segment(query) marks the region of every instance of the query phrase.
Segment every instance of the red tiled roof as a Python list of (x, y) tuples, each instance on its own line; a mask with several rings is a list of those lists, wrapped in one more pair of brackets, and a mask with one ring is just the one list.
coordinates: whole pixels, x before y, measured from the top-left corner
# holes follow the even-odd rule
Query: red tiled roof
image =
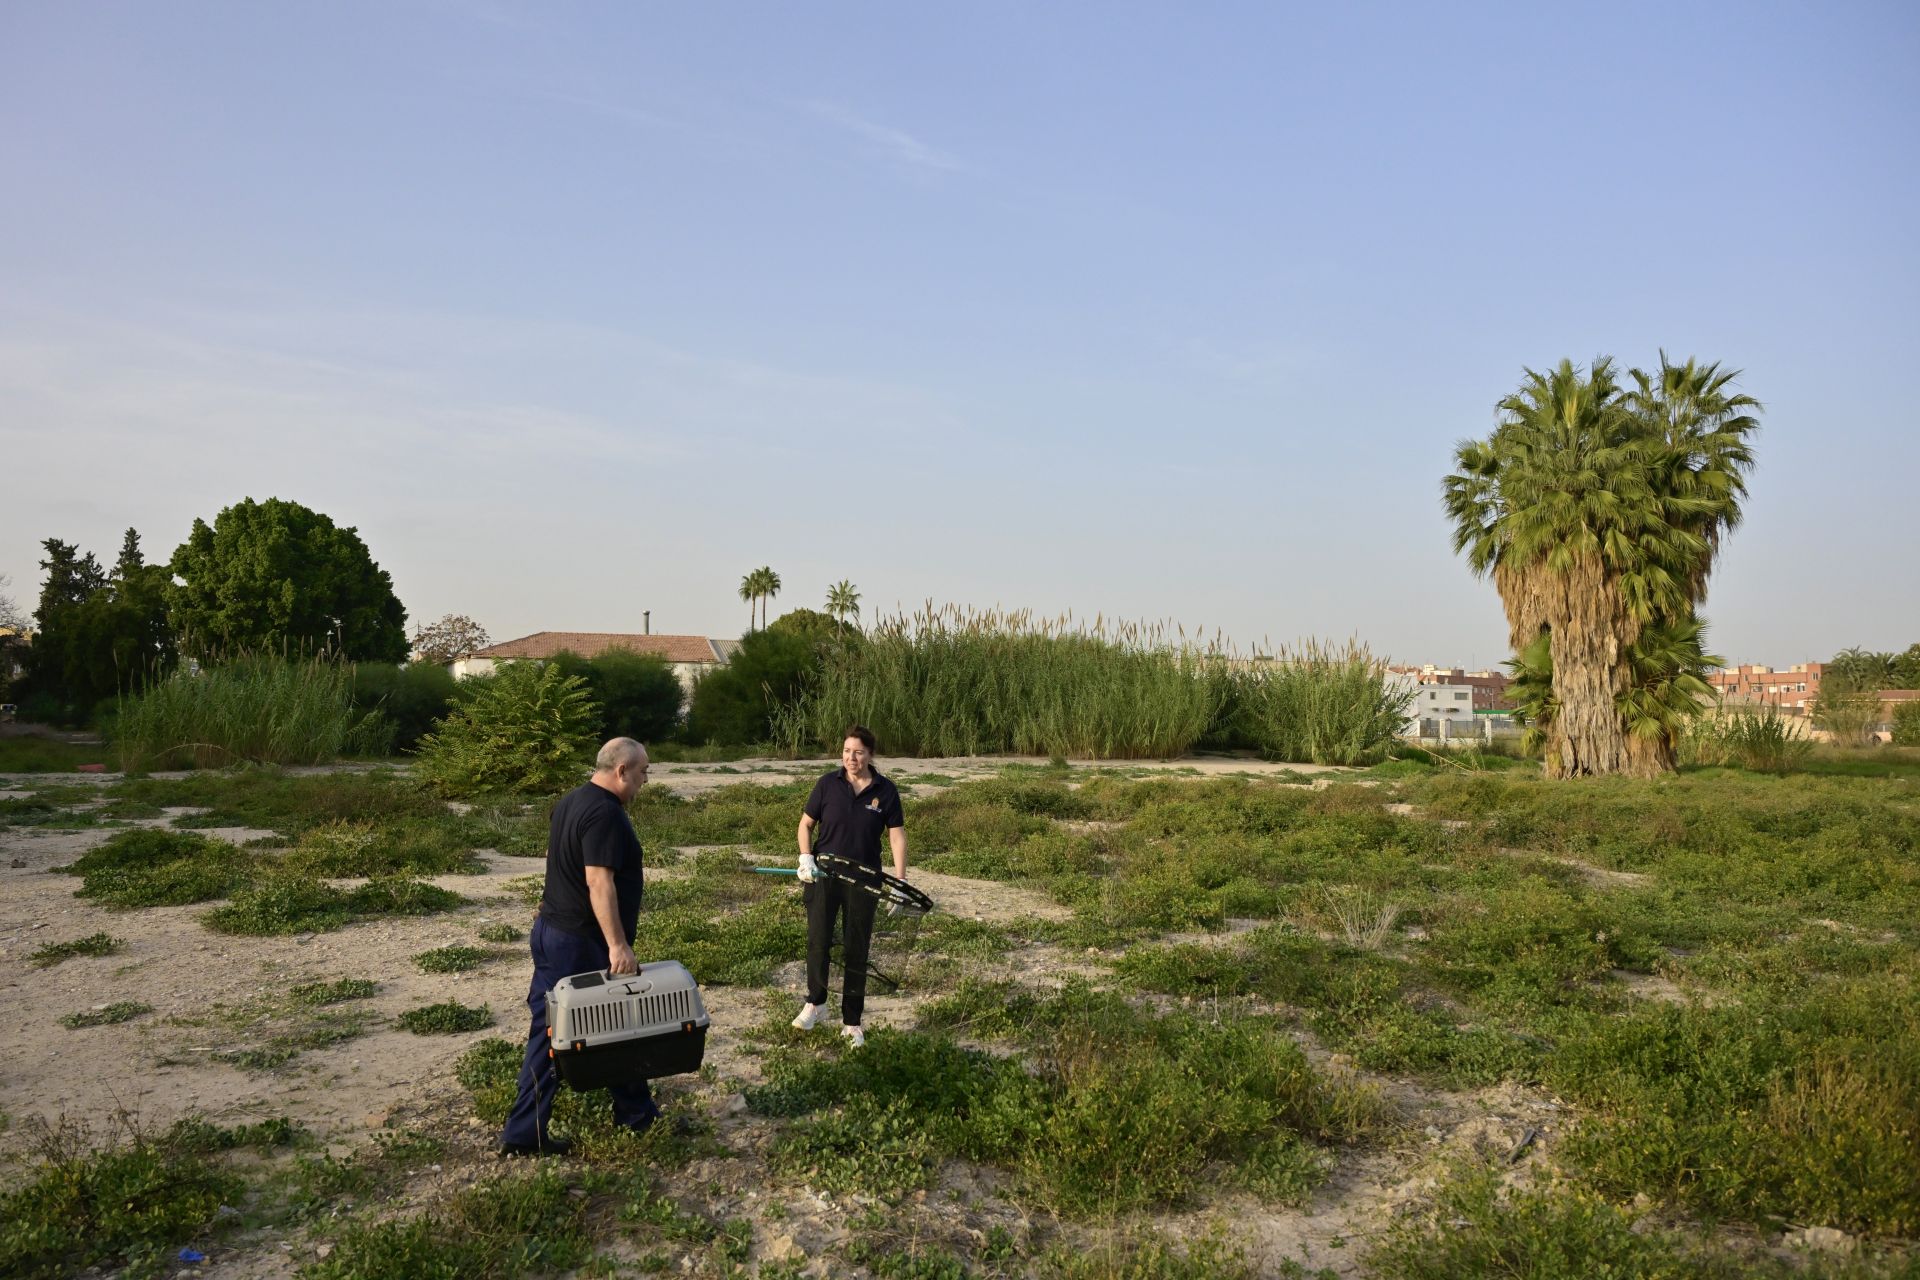
[(548, 659), (563, 651), (590, 659), (615, 649), (659, 656), (672, 663), (715, 663), (717, 659), (713, 646), (706, 637), (678, 635), (543, 631), (474, 651), (469, 657), (496, 659)]

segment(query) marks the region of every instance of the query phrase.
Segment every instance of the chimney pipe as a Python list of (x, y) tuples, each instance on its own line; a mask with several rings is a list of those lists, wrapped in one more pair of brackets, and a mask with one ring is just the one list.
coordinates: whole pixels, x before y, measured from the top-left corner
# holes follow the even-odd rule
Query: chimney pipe
[(643, 617), (644, 634), (650, 635), (650, 610), (643, 610)]

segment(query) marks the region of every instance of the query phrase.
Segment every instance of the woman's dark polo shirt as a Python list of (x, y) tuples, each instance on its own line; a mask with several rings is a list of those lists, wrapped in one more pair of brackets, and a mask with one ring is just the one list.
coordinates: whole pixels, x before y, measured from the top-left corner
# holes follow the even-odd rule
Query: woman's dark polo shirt
[(856, 795), (843, 767), (830, 772), (816, 782), (803, 810), (820, 825), (814, 844), (815, 851), (846, 857), (876, 868), (881, 867), (881, 852), (886, 829), (905, 826), (898, 787), (875, 769), (868, 787)]
[(590, 781), (561, 798), (552, 810), (545, 882), (540, 914), (548, 925), (576, 935), (597, 938), (603, 934), (593, 911), (584, 869), (589, 865), (612, 869), (620, 918), (629, 946), (635, 935), (643, 885), (642, 846), (617, 795)]

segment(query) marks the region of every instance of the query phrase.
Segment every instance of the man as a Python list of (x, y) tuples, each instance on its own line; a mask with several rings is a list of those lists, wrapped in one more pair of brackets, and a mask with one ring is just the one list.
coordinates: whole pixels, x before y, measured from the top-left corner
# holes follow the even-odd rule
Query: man
[[(548, 1135), (549, 1118), (559, 1082), (548, 1054), (546, 995), (562, 977), (593, 971), (632, 975), (638, 968), (631, 948), (643, 889), (642, 848), (625, 810), (647, 780), (650, 762), (643, 746), (630, 738), (615, 738), (601, 747), (591, 779), (559, 800), (552, 812), (544, 892), (529, 941), (535, 967), (527, 1003), (533, 1016), (516, 1100), (497, 1147), (502, 1155), (563, 1155), (571, 1144)], [(644, 1079), (629, 1086), (610, 1087), (615, 1121), (638, 1133), (645, 1130), (660, 1113)]]

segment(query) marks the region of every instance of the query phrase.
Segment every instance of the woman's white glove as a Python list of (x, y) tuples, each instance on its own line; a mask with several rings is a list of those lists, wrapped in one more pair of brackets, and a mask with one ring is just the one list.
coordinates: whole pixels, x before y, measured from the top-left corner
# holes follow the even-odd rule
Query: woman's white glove
[(798, 862), (798, 877), (801, 882), (810, 884), (815, 882), (819, 874), (819, 869), (816, 861), (811, 853), (800, 854)]

